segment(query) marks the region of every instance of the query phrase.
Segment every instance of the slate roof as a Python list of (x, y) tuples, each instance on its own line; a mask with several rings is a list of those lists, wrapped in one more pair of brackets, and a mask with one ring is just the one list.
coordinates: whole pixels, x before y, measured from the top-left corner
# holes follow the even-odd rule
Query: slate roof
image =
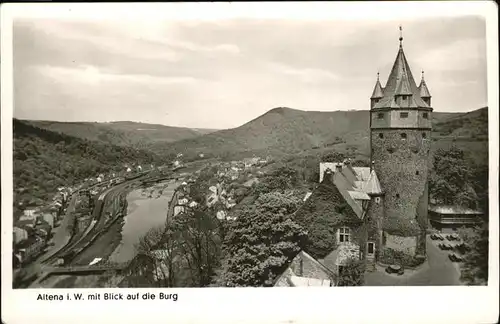
[(377, 81), (372, 94), (371, 99), (379, 99), (383, 97), (383, 90), (379, 80), (377, 77)]
[(363, 192), (367, 193), (368, 194), (380, 194), (383, 192), (377, 175), (375, 171), (376, 170), (372, 170), (369, 177), (368, 181), (365, 182), (363, 188)]
[(418, 88), (419, 88), (419, 94), (421, 98), (431, 98), (431, 96), (427, 86), (425, 80), (422, 78), (421, 82)]
[(331, 283), (331, 281), (329, 280), (313, 278), (305, 277), (301, 277), (293, 275), (291, 277), (290, 275), (290, 280), (293, 285), (293, 286), (298, 287), (303, 286), (301, 287), (308, 286), (323, 286), (330, 287)]
[[(351, 167), (351, 165), (347, 163), (328, 163), (320, 163), (320, 177), (320, 182), (323, 182), (325, 174), (330, 174), (332, 177), (332, 182), (337, 188), (344, 199), (351, 207), (359, 219), (363, 219), (364, 217), (366, 205), (361, 202), (366, 201), (371, 199), (368, 194), (381, 194), (382, 190), (377, 176), (374, 170), (372, 172), (369, 167)], [(340, 173), (338, 167), (341, 167)]]
[(420, 90), (417, 86), (406, 58), (402, 46), (400, 46), (399, 50), (385, 86), (383, 89), (383, 96), (378, 103), (375, 104), (374, 108), (399, 108), (394, 99), (396, 95), (411, 95), (411, 99), (407, 107), (412, 108), (422, 107), (426, 108), (430, 107), (422, 99), (420, 96)]
[(330, 281), (325, 279), (319, 279), (317, 278), (298, 276), (292, 269), (293, 260), (300, 259), (305, 263), (312, 263), (324, 271), (328, 275), (332, 276), (334, 273), (323, 264), (301, 249), (297, 254), (292, 260), (289, 265), (282, 274), (275, 280), (274, 284), (275, 286), (280, 279), (285, 279), (288, 285), (292, 287), (305, 286), (330, 286)]

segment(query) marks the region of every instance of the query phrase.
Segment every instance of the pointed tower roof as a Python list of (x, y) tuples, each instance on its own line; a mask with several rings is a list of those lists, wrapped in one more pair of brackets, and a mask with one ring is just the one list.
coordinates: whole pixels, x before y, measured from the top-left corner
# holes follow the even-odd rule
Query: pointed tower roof
[(372, 99), (379, 99), (383, 97), (383, 90), (379, 80), (379, 73), (377, 73), (377, 79), (376, 84), (373, 91), (371, 98)]
[(403, 65), (403, 72), (399, 81), (399, 82), (395, 95), (412, 95), (411, 88), (409, 83), (407, 74)]
[(377, 175), (375, 171), (376, 170), (372, 170), (369, 178), (365, 185), (364, 184), (363, 190), (365, 193), (375, 195), (380, 194), (383, 192)]
[(411, 95), (413, 100), (411, 99), (410, 108), (425, 107), (430, 107), (422, 99), (420, 96), (420, 90), (417, 86), (414, 79), (403, 49), (402, 42), (403, 38), (401, 35), (399, 39), (400, 42), (399, 49), (394, 63), (385, 86), (383, 89), (383, 97), (373, 108), (382, 108), (395, 106), (393, 100), (396, 95)]
[(421, 98), (431, 98), (431, 96), (426, 84), (424, 77), (424, 71), (422, 71), (422, 75), (421, 82), (418, 88), (419, 88), (419, 94)]

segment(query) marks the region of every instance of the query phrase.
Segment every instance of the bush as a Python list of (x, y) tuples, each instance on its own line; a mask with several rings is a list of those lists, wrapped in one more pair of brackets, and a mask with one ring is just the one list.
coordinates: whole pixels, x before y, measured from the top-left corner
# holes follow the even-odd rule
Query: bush
[(399, 264), (403, 266), (409, 267), (411, 268), (416, 267), (424, 263), (425, 259), (425, 256), (421, 255), (412, 256), (400, 251), (395, 250), (390, 248), (386, 248), (379, 253), (379, 261), (386, 264)]

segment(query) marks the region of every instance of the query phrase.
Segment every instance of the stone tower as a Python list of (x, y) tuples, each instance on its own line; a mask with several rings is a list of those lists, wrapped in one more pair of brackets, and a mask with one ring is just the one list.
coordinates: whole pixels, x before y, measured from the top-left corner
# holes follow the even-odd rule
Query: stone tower
[(425, 256), (425, 239), (427, 223), (428, 193), (429, 155), (431, 140), (432, 115), (431, 96), (423, 77), (419, 86), (417, 86), (404, 53), (402, 44), (403, 38), (401, 33), (399, 40), (399, 48), (396, 58), (385, 87), (382, 87), (378, 78), (371, 98), (370, 121), (371, 161), (384, 193), (383, 202), (384, 212), (380, 230), (382, 234), (382, 250), (390, 249), (399, 251), (410, 257), (418, 255)]

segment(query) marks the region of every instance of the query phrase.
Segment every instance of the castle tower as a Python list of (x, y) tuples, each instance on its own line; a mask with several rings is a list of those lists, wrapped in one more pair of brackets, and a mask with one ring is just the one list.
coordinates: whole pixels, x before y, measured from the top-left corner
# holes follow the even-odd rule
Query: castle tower
[(431, 129), (431, 96), (423, 77), (420, 86), (417, 87), (405, 55), (402, 44), (403, 38), (401, 33), (399, 48), (395, 61), (384, 88), (381, 87), (378, 77), (371, 99), (370, 121), (371, 161), (385, 194), (383, 198), (384, 215), (381, 228), (383, 249), (389, 248), (400, 251), (410, 256), (425, 255), (425, 230), (427, 225), (429, 158)]

